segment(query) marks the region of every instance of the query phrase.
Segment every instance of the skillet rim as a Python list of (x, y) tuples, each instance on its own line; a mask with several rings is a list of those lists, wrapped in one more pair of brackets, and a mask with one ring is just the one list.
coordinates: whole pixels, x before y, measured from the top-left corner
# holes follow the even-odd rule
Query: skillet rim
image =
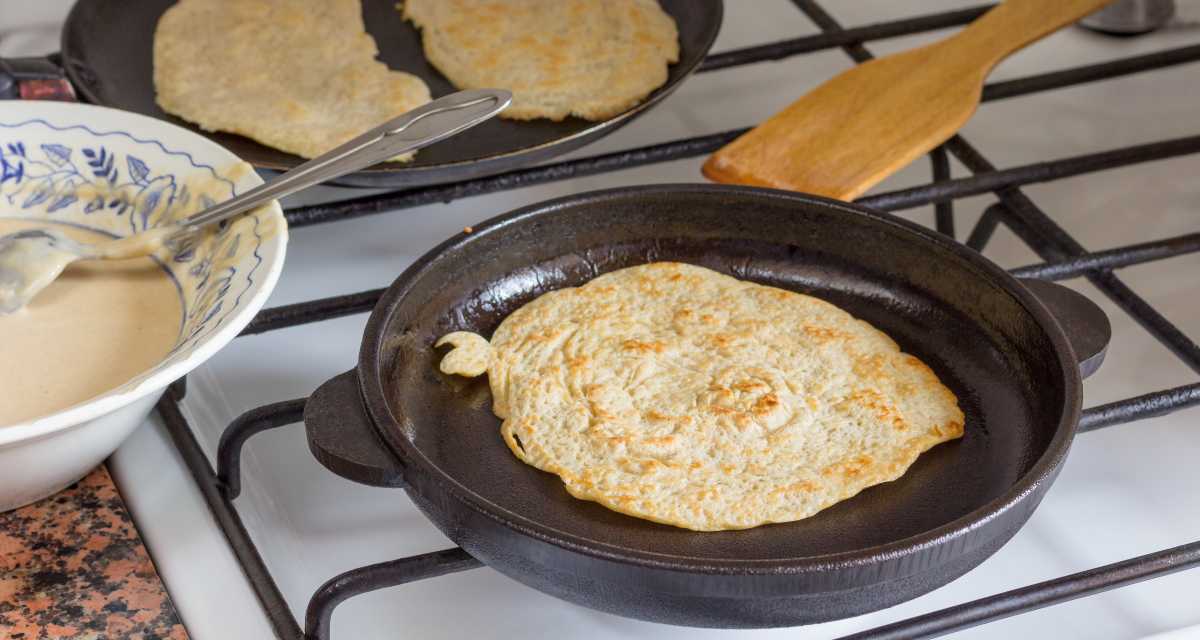
[[(712, 5), (704, 10), (709, 22), (701, 33), (703, 43), (694, 59), (686, 62), (682, 59), (672, 65), (682, 71), (674, 81), (669, 80), (654, 90), (642, 100), (615, 116), (596, 122), (575, 133), (536, 144), (473, 158), (420, 166), (409, 163), (387, 162), (368, 167), (331, 181), (330, 184), (349, 187), (384, 188), (390, 179), (397, 179), (396, 187), (408, 189), (443, 184), (460, 179), (475, 179), (493, 176), (507, 171), (533, 166), (537, 163), (575, 150), (606, 136), (640, 116), (666, 99), (693, 76), (710, 52), (723, 25), (725, 0), (701, 0)], [(71, 6), (58, 37), (63, 70), (77, 93), (85, 98), (87, 104), (115, 108), (119, 107), (100, 101), (70, 61), (85, 59), (75, 55), (69, 43), (69, 34), (82, 27), (83, 21), (77, 14), (87, 2), (77, 2)], [(221, 132), (206, 131), (196, 124), (168, 113), (174, 120), (164, 119), (157, 115), (138, 111), (134, 113), (160, 119), (205, 137), (217, 144), (224, 144), (212, 138), (212, 134)], [(445, 171), (469, 173), (464, 167), (500, 164), (518, 161), (514, 166), (499, 166), (459, 178), (438, 178), (435, 174)], [(291, 165), (272, 161), (246, 161), (257, 169), (286, 171), (300, 165), (305, 159), (290, 153), (299, 160)], [(548, 157), (531, 157), (528, 163), (519, 162), (522, 157), (536, 155), (563, 146), (561, 153), (551, 153)], [(272, 148), (251, 138), (230, 133), (265, 147)], [(406, 181), (398, 181), (403, 176), (410, 176)]]
[[(1081, 412), (1082, 380), (1077, 359), (1064, 332), (1047, 308), (1011, 274), (968, 247), (925, 227), (893, 215), (859, 205), (808, 194), (757, 187), (699, 183), (662, 183), (588, 191), (529, 204), (474, 225), (471, 234), (456, 234), (421, 256), (390, 285), (372, 312), (365, 329), (356, 370), (361, 397), (372, 426), (407, 474), (423, 473), (471, 509), (523, 535), (571, 551), (609, 561), (661, 569), (719, 575), (761, 575), (817, 573), (896, 561), (968, 536), (1010, 514), (1028, 499), (1035, 499), (1053, 482), (1070, 449)], [(843, 552), (796, 557), (747, 559), (698, 557), (632, 549), (555, 529), (494, 504), (453, 478), (400, 435), (402, 431), (387, 402), (380, 357), (389, 319), (403, 302), (411, 285), (432, 268), (446, 251), (467, 246), (486, 234), (585, 203), (674, 194), (710, 194), (754, 200), (765, 198), (805, 206), (818, 206), (868, 218), (948, 250), (980, 270), (1020, 304), (1046, 334), (1054, 350), (1064, 383), (1064, 402), (1053, 437), (1033, 465), (1002, 495), (946, 524), (900, 540)], [(414, 483), (406, 479), (406, 488), (425, 495)]]

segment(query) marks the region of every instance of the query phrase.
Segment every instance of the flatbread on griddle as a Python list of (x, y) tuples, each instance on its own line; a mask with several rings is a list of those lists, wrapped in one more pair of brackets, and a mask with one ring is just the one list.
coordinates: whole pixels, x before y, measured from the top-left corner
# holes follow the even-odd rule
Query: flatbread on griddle
[(678, 33), (673, 19), (653, 0), (403, 0), (403, 15), (421, 29), (425, 57), (459, 89), (500, 88), (511, 90), (515, 99), (500, 117), (521, 120), (545, 118), (557, 121), (571, 115), (591, 120), (604, 120), (629, 109), (667, 81), (667, 66), (679, 59)]
[(250, 137), (266, 145), (311, 159), (380, 124), (431, 100), (426, 83), (414, 75), (391, 70), (378, 60), (375, 42), (365, 30), (359, 0), (181, 0), (161, 16), (154, 37), (154, 79), (159, 106), (210, 131), (225, 131)]
[(924, 450), (963, 435), (964, 416), (955, 397), (928, 367), (874, 327), (817, 298), (732, 278), (701, 267), (677, 263), (655, 263), (607, 273), (579, 287), (548, 292), (506, 317), (489, 342), (474, 333), (454, 332), (437, 342), (456, 346), (442, 359), (442, 371), (471, 376), (487, 372), (504, 440), (518, 459), (560, 476), (571, 495), (640, 518), (701, 531), (740, 529), (806, 518), (869, 487), (901, 476)]

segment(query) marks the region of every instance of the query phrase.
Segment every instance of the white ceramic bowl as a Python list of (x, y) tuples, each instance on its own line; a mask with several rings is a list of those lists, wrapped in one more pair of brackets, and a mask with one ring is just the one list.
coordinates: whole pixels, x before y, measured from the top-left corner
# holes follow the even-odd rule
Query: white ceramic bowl
[[(122, 237), (160, 222), (198, 210), (208, 200), (222, 200), (263, 182), (234, 155), (207, 139), (163, 121), (108, 108), (55, 102), (0, 101), (0, 217), (50, 220), (70, 223)], [(232, 340), (260, 310), (276, 283), (284, 261), (287, 231), (282, 212), (275, 202), (198, 243), (160, 261), (179, 285), (185, 317), (175, 348), (150, 370), (98, 397), (32, 421), (0, 427), (0, 512), (50, 495), (77, 480), (113, 452), (146, 418), (167, 385), (188, 373)]]

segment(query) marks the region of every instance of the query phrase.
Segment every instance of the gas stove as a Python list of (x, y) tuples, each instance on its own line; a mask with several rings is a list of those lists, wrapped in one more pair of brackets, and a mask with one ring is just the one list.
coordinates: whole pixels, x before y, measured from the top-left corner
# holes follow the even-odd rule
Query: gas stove
[[(413, 260), (460, 229), (518, 206), (570, 193), (612, 186), (700, 180), (699, 165), (707, 154), (849, 65), (931, 40), (979, 15), (986, 7), (950, 1), (833, 3), (730, 0), (718, 44), (697, 75), (644, 117), (566, 159), (489, 178), (394, 193), (321, 188), (284, 203), (293, 231), (285, 272), (267, 308), (237, 341), (166, 394), (155, 417), (113, 456), (109, 464), (185, 624), (194, 638), (347, 638), (418, 637), (755, 638), (924, 637), (953, 631), (963, 638), (1059, 637), (1126, 638), (1171, 632), (1172, 638), (1200, 635), (1200, 570), (1182, 571), (1200, 563), (1200, 474), (1192, 463), (1200, 447), (1194, 405), (1200, 405), (1200, 315), (1200, 141), (1199, 2), (1180, 1), (1174, 19), (1161, 29), (1135, 37), (1116, 37), (1070, 27), (1012, 57), (993, 72), (982, 107), (959, 136), (879, 186), (861, 200), (951, 234), (1019, 275), (1061, 281), (1099, 302), (1113, 322), (1113, 336), (1105, 366), (1085, 383), (1085, 418), (1063, 473), (1027, 526), (986, 563), (945, 587), (891, 609), (821, 625), (760, 631), (727, 631), (660, 626), (593, 611), (552, 599), (482, 566), (452, 544), (397, 491), (355, 485), (328, 472), (310, 455), (300, 419), (305, 399), (319, 384), (354, 365), (365, 319), (379, 293)], [(48, 2), (22, 16), (33, 32), (49, 34), (12, 45), (0, 32), (0, 54), (50, 40), (69, 2)]]

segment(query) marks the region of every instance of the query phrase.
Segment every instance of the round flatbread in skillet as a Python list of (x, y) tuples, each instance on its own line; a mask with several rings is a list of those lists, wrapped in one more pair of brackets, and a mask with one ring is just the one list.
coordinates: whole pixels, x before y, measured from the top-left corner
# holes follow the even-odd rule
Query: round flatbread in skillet
[(182, 0), (161, 15), (154, 37), (154, 79), (157, 102), (163, 109), (211, 131), (224, 131), (243, 135), (281, 150), (311, 159), (376, 126), (431, 100), (429, 89), (419, 77), (390, 69), (377, 59), (376, 41), (365, 31), (360, 0)]
[(522, 120), (545, 118), (557, 121), (571, 115), (590, 120), (604, 120), (627, 110), (668, 80), (667, 66), (679, 59), (678, 33), (673, 19), (653, 0), (403, 0), (403, 15), (421, 29), (423, 48), (427, 59), (459, 89), (499, 87), (514, 92), (513, 103), (500, 117)]
[(962, 436), (964, 417), (954, 396), (928, 367), (874, 327), (819, 299), (730, 277), (701, 267), (677, 263), (656, 263), (610, 272), (579, 287), (549, 292), (507, 316), (489, 342), (474, 333), (455, 332), (438, 341), (456, 346), (442, 359), (442, 371), (470, 376), (488, 373), (495, 413), (503, 419), (501, 434), (515, 455), (530, 465), (559, 475), (572, 495), (636, 517), (701, 531), (739, 529), (806, 518), (875, 484), (897, 479), (929, 447)]

